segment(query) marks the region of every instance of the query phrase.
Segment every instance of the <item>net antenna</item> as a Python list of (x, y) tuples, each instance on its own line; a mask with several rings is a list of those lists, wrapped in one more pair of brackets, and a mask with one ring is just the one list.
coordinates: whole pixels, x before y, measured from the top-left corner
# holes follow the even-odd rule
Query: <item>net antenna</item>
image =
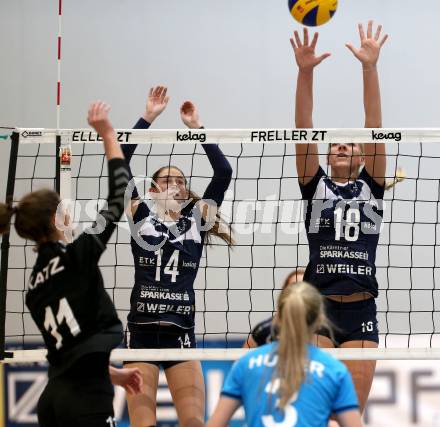
[[(289, 234), (290, 229), (302, 230), (296, 212), (301, 203), (295, 166), (294, 143), (319, 143), (387, 141), (388, 178), (393, 181), (399, 166), (406, 171), (407, 178), (386, 193), (387, 208), (376, 261), (379, 286), (378, 311), (381, 345), (379, 349), (339, 349), (331, 351), (340, 359), (440, 359), (440, 290), (437, 286), (437, 230), (440, 201), (440, 185), (438, 167), (440, 156), (440, 129), (352, 129), (147, 130), (117, 130), (118, 142), (139, 144), (131, 164), (141, 194), (146, 194), (145, 181), (160, 166), (174, 164), (184, 171), (193, 190), (201, 194), (213, 173), (198, 143), (220, 143), (234, 170), (234, 179), (221, 210), (235, 231), (236, 246), (232, 249), (218, 240), (205, 250), (196, 282), (196, 334), (200, 350), (166, 350), (167, 360), (229, 360), (237, 358), (246, 350), (223, 348), (245, 340), (253, 326), (273, 314), (282, 282), (290, 270), (307, 265), (308, 251), (304, 233)], [(83, 215), (92, 204), (96, 208), (107, 192), (105, 160), (99, 135), (87, 129), (16, 129), (12, 137), (7, 192), (8, 200), (18, 201), (23, 194), (34, 189), (43, 182), (57, 185), (62, 197), (72, 194), (75, 204), (74, 221), (85, 227), (92, 219)], [(31, 245), (19, 239), (12, 232), (2, 240), (0, 314), (1, 326), (0, 349), (4, 358), (4, 340), (19, 347), (6, 361), (44, 361), (44, 351), (26, 349), (36, 345), (39, 334), (23, 304), (26, 282), (35, 258)], [(101, 261), (104, 280), (121, 318), (125, 319), (128, 310), (133, 271), (128, 226), (121, 223)], [(164, 351), (116, 350), (112, 360), (164, 360)], [(320, 146), (324, 165), (326, 147)], [(53, 150), (54, 144), (57, 148), (55, 169)], [(217, 348), (208, 348), (214, 339)], [(76, 149), (72, 156), (70, 146)]]
[[(5, 329), (6, 321), (7, 284), (8, 275), (10, 240), (10, 232), (4, 234), (2, 238), (1, 249), (0, 280), (0, 360), (13, 356), (13, 353), (5, 351), (5, 339), (6, 333)], [(19, 136), (18, 132), (13, 132), (12, 135), (8, 131), (12, 131), (12, 128), (2, 127), (2, 137), (0, 142), (10, 139), (11, 143), (6, 191), (5, 203), (13, 203), (13, 201), (18, 152)]]

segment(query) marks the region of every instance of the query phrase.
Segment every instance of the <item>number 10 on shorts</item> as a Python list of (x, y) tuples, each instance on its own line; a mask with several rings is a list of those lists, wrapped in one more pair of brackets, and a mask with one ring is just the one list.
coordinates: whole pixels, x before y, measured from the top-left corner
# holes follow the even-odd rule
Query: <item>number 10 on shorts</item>
[(368, 332), (373, 332), (374, 330), (374, 328), (373, 321), (367, 321), (369, 322), (364, 322), (361, 324), (363, 333)]

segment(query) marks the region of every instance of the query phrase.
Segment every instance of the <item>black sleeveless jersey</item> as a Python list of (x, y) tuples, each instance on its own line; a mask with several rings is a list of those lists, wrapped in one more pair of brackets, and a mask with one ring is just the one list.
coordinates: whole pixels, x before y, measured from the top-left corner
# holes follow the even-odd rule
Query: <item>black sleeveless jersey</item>
[(124, 194), (129, 175), (125, 161), (121, 159), (114, 159), (109, 162), (109, 186), (108, 209), (101, 211), (93, 228), (82, 233), (73, 243), (66, 245), (59, 242), (48, 242), (40, 245), (37, 260), (29, 280), (26, 296), (26, 304), (43, 337), (48, 352), (47, 357), (50, 365), (49, 376), (59, 375), (73, 365), (75, 361), (86, 354), (98, 352), (109, 352), (120, 344), (122, 337), (122, 326), (112, 302), (104, 287), (103, 279), (98, 266), (98, 262), (115, 227), (124, 210)]
[(309, 183), (300, 187), (305, 204), (305, 224), (309, 245), (310, 259), (303, 279), (317, 286), (324, 295), (348, 295), (358, 292), (367, 292), (376, 298), (378, 294), (378, 286), (375, 274), (376, 270), (375, 263), (376, 253), (383, 216), (383, 203), (384, 189), (363, 168), (356, 181), (343, 184), (335, 183), (326, 174), (320, 166), (317, 173)]
[[(164, 223), (155, 213), (153, 203), (149, 200), (140, 202), (131, 224), (131, 245), (135, 270), (134, 286), (131, 294), (128, 321), (133, 323), (142, 324), (166, 322), (188, 329), (194, 327), (195, 303), (194, 283), (198, 270), (206, 235), (205, 224), (200, 212), (199, 205), (191, 203), (182, 209), (180, 218), (175, 222)], [(214, 173), (201, 200), (213, 202), (218, 208), (222, 203), (232, 176), (232, 168), (218, 146), (210, 144), (202, 144)], [(126, 158), (129, 161), (137, 145), (121, 145)], [(148, 129), (149, 124), (141, 118), (134, 128)], [(138, 194), (136, 188), (133, 193), (135, 199)]]

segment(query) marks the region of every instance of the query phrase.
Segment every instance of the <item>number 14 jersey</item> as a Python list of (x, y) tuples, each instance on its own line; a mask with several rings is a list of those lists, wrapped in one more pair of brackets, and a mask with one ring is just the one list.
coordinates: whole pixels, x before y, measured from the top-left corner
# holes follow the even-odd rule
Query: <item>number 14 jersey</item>
[(134, 259), (135, 271), (135, 282), (131, 296), (131, 309), (127, 319), (130, 323), (145, 324), (163, 322), (171, 323), (183, 328), (194, 328), (195, 304), (195, 296), (193, 287), (202, 254), (204, 241), (206, 232), (199, 229), (205, 224), (198, 211), (198, 206), (190, 205), (181, 212), (181, 217), (175, 222), (165, 224), (145, 202), (141, 202), (133, 218), (131, 246)]

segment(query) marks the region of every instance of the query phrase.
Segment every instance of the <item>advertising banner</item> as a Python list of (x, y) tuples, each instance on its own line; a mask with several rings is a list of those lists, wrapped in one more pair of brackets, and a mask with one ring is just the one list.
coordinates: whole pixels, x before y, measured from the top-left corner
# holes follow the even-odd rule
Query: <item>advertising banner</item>
[[(378, 363), (374, 382), (369, 401), (364, 416), (364, 425), (374, 427), (440, 427), (440, 363), (429, 361), (382, 361)], [(37, 427), (36, 406), (40, 395), (45, 386), (47, 378), (47, 366), (42, 364), (4, 365), (3, 386), (3, 398), (0, 402), (0, 415), (6, 427)], [(232, 363), (224, 362), (202, 362), (206, 388), (206, 410), (209, 417), (216, 405), (224, 379)], [(157, 396), (157, 410), (158, 426), (177, 426), (177, 417), (167, 385), (165, 375), (161, 371)], [(127, 427), (129, 424), (124, 389), (115, 386), (114, 406), (118, 427)], [(244, 412), (240, 409), (235, 415), (229, 426), (235, 427), (244, 426)]]

